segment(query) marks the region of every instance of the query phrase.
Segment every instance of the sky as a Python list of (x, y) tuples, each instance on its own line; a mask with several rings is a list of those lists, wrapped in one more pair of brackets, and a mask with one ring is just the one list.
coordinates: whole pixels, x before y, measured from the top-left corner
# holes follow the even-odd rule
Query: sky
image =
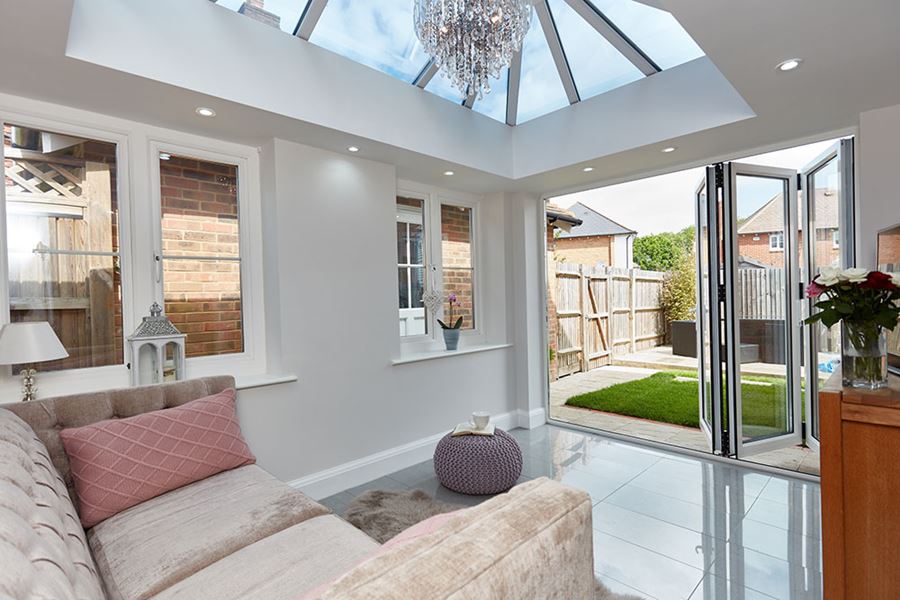
[[(679, 230), (694, 225), (695, 192), (704, 175), (704, 168), (696, 168), (553, 198), (553, 203), (566, 208), (579, 201), (628, 228), (636, 230), (639, 235), (644, 235)], [(830, 140), (739, 159), (739, 162), (801, 170), (827, 149), (835, 140)], [(748, 180), (739, 181), (738, 198), (738, 219), (747, 217), (778, 193), (779, 186), (773, 187), (771, 180)]]
[[(313, 32), (310, 42), (410, 83), (430, 59), (413, 31), (413, 0), (330, 0)], [(549, 7), (581, 99), (586, 99), (643, 78), (643, 74), (570, 7), (565, 0), (549, 0)], [(704, 53), (669, 13), (640, 3), (617, 0), (590, 0), (663, 69), (700, 57)], [(522, 47), (522, 68), (518, 109), (518, 124), (567, 106), (569, 102), (537, 16), (533, 11), (531, 25)], [(508, 70), (504, 68), (500, 76), (491, 81), (492, 92), (475, 101), (473, 109), (505, 123)], [(265, 9), (281, 17), (280, 28), (292, 34), (308, 0), (265, 0)], [(425, 89), (456, 103), (461, 103), (464, 94), (438, 72)], [(217, 0), (218, 5), (237, 11), (245, 0)]]

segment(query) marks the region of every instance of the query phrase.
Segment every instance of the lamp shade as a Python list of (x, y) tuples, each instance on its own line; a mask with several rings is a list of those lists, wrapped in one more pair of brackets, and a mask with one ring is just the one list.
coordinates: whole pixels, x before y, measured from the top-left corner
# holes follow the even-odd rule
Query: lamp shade
[(0, 331), (0, 364), (26, 364), (64, 358), (70, 356), (47, 321), (39, 322), (21, 322), (5, 324)]

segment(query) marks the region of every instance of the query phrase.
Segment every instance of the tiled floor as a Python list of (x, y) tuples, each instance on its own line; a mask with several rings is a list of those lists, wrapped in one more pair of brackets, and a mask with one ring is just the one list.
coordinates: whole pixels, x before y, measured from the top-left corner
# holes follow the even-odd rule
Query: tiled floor
[[(614, 590), (658, 600), (740, 598), (746, 600), (818, 599), (822, 596), (819, 485), (805, 481), (759, 473), (741, 466), (701, 460), (611, 440), (603, 437), (548, 425), (536, 429), (511, 431), (522, 447), (524, 460), (523, 480), (545, 475), (589, 492), (595, 505), (593, 514), (595, 572)], [(341, 515), (351, 499), (366, 489), (422, 489), (443, 500), (471, 506), (487, 498), (461, 495), (442, 487), (435, 478), (430, 460), (327, 498), (323, 502)]]
[[(550, 383), (550, 415), (552, 419), (581, 426), (670, 444), (699, 451), (709, 451), (709, 444), (706, 437), (699, 429), (664, 423), (565, 405), (567, 398), (622, 383), (642, 379), (656, 373), (658, 369), (613, 365), (571, 375)], [(761, 453), (748, 457), (750, 461), (804, 473), (818, 475), (820, 470), (818, 452), (802, 446), (793, 446), (788, 448)]]

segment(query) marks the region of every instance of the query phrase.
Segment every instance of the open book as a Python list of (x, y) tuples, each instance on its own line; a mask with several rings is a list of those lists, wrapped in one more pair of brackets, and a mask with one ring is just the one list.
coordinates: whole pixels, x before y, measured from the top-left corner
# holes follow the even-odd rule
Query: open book
[(491, 422), (484, 429), (478, 429), (472, 422), (464, 422), (466, 423), (461, 423), (456, 426), (451, 435), (453, 436), (470, 435), (483, 435), (490, 436), (494, 435), (495, 427)]

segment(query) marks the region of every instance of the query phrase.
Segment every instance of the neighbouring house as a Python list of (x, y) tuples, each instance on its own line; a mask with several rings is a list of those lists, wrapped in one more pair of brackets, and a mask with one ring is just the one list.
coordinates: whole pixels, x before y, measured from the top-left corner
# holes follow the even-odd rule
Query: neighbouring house
[[(778, 194), (738, 225), (738, 249), (741, 262), (752, 267), (767, 268), (784, 266), (784, 204), (782, 195)], [(835, 266), (839, 264), (840, 254), (839, 223), (839, 196), (832, 189), (820, 188), (816, 190), (816, 240), (815, 247), (817, 266)], [(802, 232), (798, 231), (798, 245), (803, 246)]]
[[(557, 261), (595, 266), (599, 264), (606, 266), (627, 269), (633, 267), (633, 243), (637, 233), (612, 220), (578, 201), (565, 212), (580, 222), (568, 228), (560, 227), (548, 240), (548, 249)], [(548, 228), (553, 227), (550, 221), (550, 215), (548, 206)]]

